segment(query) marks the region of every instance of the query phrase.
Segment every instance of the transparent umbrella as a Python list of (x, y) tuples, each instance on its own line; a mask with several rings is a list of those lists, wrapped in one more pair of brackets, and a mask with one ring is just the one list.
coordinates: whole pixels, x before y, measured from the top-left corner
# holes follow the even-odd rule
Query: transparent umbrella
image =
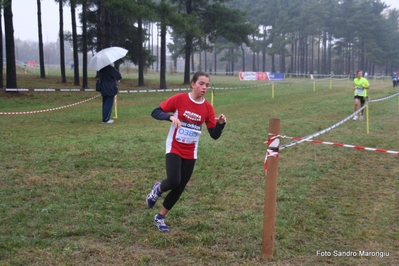
[(108, 65), (113, 63), (119, 59), (123, 58), (127, 53), (129, 51), (125, 49), (120, 47), (111, 47), (103, 49), (95, 54), (90, 60), (88, 64), (88, 69), (92, 69), (98, 71)]

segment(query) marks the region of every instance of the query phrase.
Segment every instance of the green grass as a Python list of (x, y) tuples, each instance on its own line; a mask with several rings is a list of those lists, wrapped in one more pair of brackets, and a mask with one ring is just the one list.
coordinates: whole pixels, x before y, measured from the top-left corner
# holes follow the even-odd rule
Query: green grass
[[(0, 147), (0, 265), (399, 265), (398, 195), (399, 156), (390, 154), (308, 143), (304, 143), (281, 150), (279, 161), (277, 211), (273, 259), (264, 259), (261, 254), (265, 179), (263, 169), (269, 118), (281, 119), (281, 134), (294, 137), (303, 137), (333, 125), (354, 112), (351, 85), (345, 81), (334, 81), (331, 90), (328, 81), (317, 81), (315, 93), (312, 82), (305, 80), (288, 79), (275, 85), (275, 98), (271, 97), (271, 85), (255, 88), (215, 90), (214, 106), (217, 113), (225, 113), (228, 121), (222, 137), (215, 142), (205, 133), (200, 140), (199, 156), (193, 176), (184, 194), (166, 219), (172, 231), (165, 234), (157, 231), (151, 222), (162, 201), (153, 210), (146, 208), (145, 197), (154, 182), (164, 177), (164, 145), (169, 123), (151, 119), (150, 113), (160, 102), (177, 92), (145, 93), (125, 93), (118, 96), (118, 118), (113, 125), (101, 124), (101, 98), (85, 103), (56, 111), (25, 115), (0, 115), (1, 142)], [(370, 133), (366, 132), (366, 122), (350, 121), (316, 139), (399, 151), (399, 143), (397, 139), (399, 131), (398, 96), (382, 102), (369, 103)], [(0, 112), (41, 110), (72, 104), (96, 96), (97, 92), (49, 92), (12, 94), (0, 92)], [(317, 251), (389, 251), (390, 257), (358, 257), (317, 256)], [(65, 85), (56, 83), (57, 76), (43, 80), (25, 73), (19, 80), (19, 86), (54, 87)], [(210, 76), (214, 87), (234, 87), (261, 84), (256, 82), (240, 83), (237, 77)], [(393, 94), (391, 82), (371, 82), (370, 97), (377, 98)], [(170, 86), (182, 87), (182, 75), (167, 76)], [(156, 88), (157, 74), (148, 74), (146, 82)], [(136, 79), (125, 79), (122, 89), (136, 83)], [(281, 139), (283, 145), (290, 139)]]

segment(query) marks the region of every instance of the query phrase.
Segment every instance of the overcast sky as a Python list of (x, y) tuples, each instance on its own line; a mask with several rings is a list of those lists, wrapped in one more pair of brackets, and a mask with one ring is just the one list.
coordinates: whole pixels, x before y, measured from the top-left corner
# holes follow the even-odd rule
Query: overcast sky
[[(23, 40), (37, 41), (38, 37), (37, 24), (37, 1), (33, 0), (12, 0), (12, 5), (14, 28), (14, 37)], [(41, 6), (42, 16), (42, 20), (43, 42), (55, 42), (58, 38), (59, 18), (58, 14), (59, 14), (58, 4), (53, 0), (42, 0)], [(71, 31), (71, 18), (70, 9), (67, 5), (64, 9), (64, 30), (68, 30)], [(399, 10), (399, 0), (385, 0), (384, 2), (392, 8), (395, 8)], [(77, 32), (80, 32), (79, 28)]]
[[(12, 0), (13, 23), (14, 27), (14, 37), (23, 40), (27, 40), (38, 41), (37, 13), (37, 0)], [(59, 5), (53, 0), (41, 0), (42, 26), (43, 42), (54, 42), (58, 39), (59, 25)], [(64, 6), (64, 30), (68, 30), (71, 31), (71, 14), (69, 6)]]

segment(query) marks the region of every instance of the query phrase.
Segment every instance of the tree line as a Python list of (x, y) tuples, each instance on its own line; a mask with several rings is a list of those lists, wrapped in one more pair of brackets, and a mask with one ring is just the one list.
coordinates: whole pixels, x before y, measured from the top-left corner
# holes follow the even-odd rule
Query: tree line
[[(385, 3), (379, 0), (134, 0), (54, 0), (59, 6), (59, 40), (61, 81), (66, 83), (65, 64), (65, 41), (70, 42), (73, 53), (73, 62), (75, 66), (82, 65), (83, 71), (82, 88), (87, 88), (87, 56), (89, 52), (94, 53), (111, 46), (120, 46), (129, 50), (126, 59), (138, 65), (138, 86), (144, 86), (144, 76), (145, 68), (159, 58), (160, 66), (159, 89), (166, 89), (166, 49), (168, 48), (175, 65), (179, 57), (184, 59), (184, 84), (189, 84), (191, 71), (195, 70), (194, 61), (194, 54), (205, 54), (205, 70), (208, 62), (207, 54), (212, 54), (212, 69), (216, 72), (218, 59), (225, 61), (229, 72), (233, 73), (239, 61), (238, 69), (249, 71), (262, 71), (319, 74), (348, 74), (360, 69), (373, 74), (378, 70), (388, 73), (399, 69), (399, 36), (398, 25), (399, 11), (388, 7)], [(12, 0), (0, 0), (4, 16), (6, 63), (6, 85), (9, 89), (17, 86), (12, 14)], [(41, 16), (41, 0), (37, 0), (37, 11), (40, 76), (45, 79), (45, 71)], [(156, 25), (160, 40), (160, 54), (154, 55), (150, 46), (153, 31), (151, 25)], [(69, 8), (71, 12), (72, 32), (64, 32), (63, 15), (63, 8)], [(79, 68), (74, 69), (74, 85), (80, 85)], [(3, 41), (0, 37), (0, 55), (3, 60)], [(172, 41), (167, 44), (166, 33), (170, 33)], [(249, 54), (253, 65), (245, 65)], [(3, 77), (0, 77), (0, 86), (4, 86)], [(83, 54), (80, 65), (78, 53)], [(81, 10), (76, 21), (76, 11)], [(82, 33), (76, 33), (79, 26)], [(117, 61), (116, 68), (123, 61)]]

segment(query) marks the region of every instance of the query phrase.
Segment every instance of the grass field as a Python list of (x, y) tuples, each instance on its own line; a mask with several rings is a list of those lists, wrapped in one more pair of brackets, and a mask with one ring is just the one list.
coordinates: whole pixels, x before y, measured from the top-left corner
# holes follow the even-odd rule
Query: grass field
[[(143, 93), (121, 93), (118, 97), (118, 119), (111, 125), (101, 123), (101, 98), (55, 111), (25, 115), (0, 115), (1, 142), (0, 147), (0, 265), (306, 265), (399, 265), (399, 191), (399, 155), (307, 143), (303, 143), (281, 150), (279, 160), (277, 211), (273, 260), (261, 257), (265, 178), (263, 169), (269, 120), (274, 117), (281, 120), (281, 135), (301, 137), (323, 130), (353, 113), (353, 98), (350, 81), (333, 80), (331, 89), (329, 80), (316, 82), (315, 92), (311, 80), (288, 79), (275, 85), (272, 99), (272, 85), (232, 90), (238, 86), (262, 84), (258, 82), (240, 83), (237, 77), (211, 76), (212, 86), (232, 89), (215, 90), (214, 105), (216, 112), (226, 114), (228, 122), (221, 138), (214, 142), (205, 131), (200, 141), (199, 156), (193, 176), (185, 192), (167, 218), (171, 231), (161, 234), (151, 223), (163, 200), (150, 210), (146, 205), (145, 197), (154, 182), (164, 178), (164, 145), (169, 123), (152, 119), (149, 113), (162, 101), (177, 92)], [(349, 121), (316, 139), (321, 140), (399, 151), (399, 106), (398, 96), (387, 100), (369, 104), (369, 135), (366, 129), (366, 121)], [(80, 102), (99, 94), (95, 92), (26, 92), (17, 94), (0, 91), (0, 112), (17, 112), (50, 109)], [(19, 73), (19, 87), (62, 87), (56, 76), (44, 80), (30, 74)], [(375, 99), (396, 93), (389, 81), (371, 81), (370, 97)], [(182, 87), (182, 75), (168, 75), (168, 87)], [(147, 88), (156, 88), (157, 74), (147, 74), (146, 79)], [(134, 87), (138, 80), (124, 79), (120, 85), (121, 90)], [(346, 252), (356, 252), (356, 256), (345, 256)], [(289, 139), (282, 139), (281, 144), (289, 143)], [(369, 254), (360, 251), (383, 253)]]

